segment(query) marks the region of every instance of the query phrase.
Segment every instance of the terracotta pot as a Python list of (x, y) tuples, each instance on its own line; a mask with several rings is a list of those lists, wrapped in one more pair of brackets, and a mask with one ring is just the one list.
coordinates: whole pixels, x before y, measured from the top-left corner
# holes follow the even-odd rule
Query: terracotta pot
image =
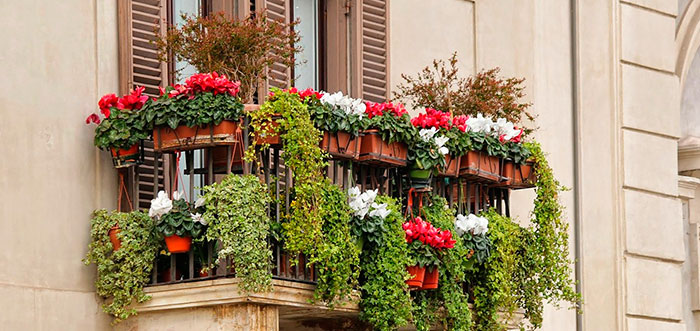
[(365, 131), (361, 143), (360, 154), (357, 160), (363, 163), (386, 167), (402, 167), (407, 165), (407, 148), (406, 144), (399, 142), (394, 142), (390, 144), (382, 140), (381, 136), (377, 130), (374, 129)]
[(170, 253), (184, 253), (189, 251), (191, 246), (192, 238), (188, 236), (186, 237), (181, 237), (177, 235), (173, 235), (165, 237), (166, 245)]
[(513, 172), (512, 179), (510, 186), (511, 188), (516, 189), (531, 188), (535, 186), (535, 180), (536, 182), (534, 167), (534, 162), (527, 162), (524, 164), (515, 164), (513, 168)]
[(217, 125), (204, 125), (196, 127), (179, 126), (174, 130), (167, 126), (159, 126), (154, 128), (153, 133), (154, 147), (156, 151), (160, 152), (177, 150), (180, 151), (204, 148), (213, 146), (238, 144), (242, 143), (242, 132), (239, 121), (233, 121), (225, 120)]
[(439, 271), (437, 266), (435, 266), (431, 268), (426, 268), (426, 270), (421, 290), (425, 290), (434, 289), (438, 288), (439, 275)]
[(199, 273), (199, 277), (208, 277), (209, 275), (208, 271), (200, 270)]
[(270, 122), (269, 126), (274, 129), (272, 134), (266, 136), (262, 136), (257, 133), (254, 134), (255, 141), (257, 145), (268, 144), (273, 146), (277, 145), (281, 145), (280, 133), (277, 131), (280, 124), (277, 120), (283, 117), (279, 114), (272, 114), (274, 115), (270, 118)]
[(432, 175), (432, 169), (411, 169), (409, 172), (409, 177), (411, 181), (411, 187), (417, 189), (422, 189), (427, 187), (431, 185)]
[(477, 181), (494, 182), (499, 182), (501, 177), (501, 172), (500, 167), (501, 161), (498, 157), (492, 156), (480, 151), (470, 151), (463, 156), (460, 162), (460, 170), (459, 175), (463, 177), (467, 177)]
[(501, 183), (496, 186), (509, 186), (513, 183), (514, 175), (514, 171), (515, 165), (512, 161), (508, 160), (505, 160), (501, 168)]
[(446, 167), (438, 167), (438, 176), (449, 177), (459, 177), (460, 165), (461, 157), (453, 157), (448, 153), (445, 157)]
[(321, 148), (330, 154), (335, 159), (354, 160), (358, 158), (360, 154), (360, 147), (362, 139), (362, 136), (353, 136), (346, 132), (339, 131), (335, 133), (325, 132), (322, 140), (320, 144)]
[(121, 246), (121, 241), (118, 237), (117, 235), (120, 231), (120, 229), (118, 225), (114, 225), (116, 226), (111, 227), (109, 231), (108, 232), (109, 237), (113, 247), (113, 251), (117, 251)]
[(411, 288), (420, 288), (423, 284), (425, 273), (425, 267), (421, 267), (416, 265), (417, 266), (411, 266), (407, 267), (407, 270), (411, 276), (410, 280), (406, 280), (406, 284)]

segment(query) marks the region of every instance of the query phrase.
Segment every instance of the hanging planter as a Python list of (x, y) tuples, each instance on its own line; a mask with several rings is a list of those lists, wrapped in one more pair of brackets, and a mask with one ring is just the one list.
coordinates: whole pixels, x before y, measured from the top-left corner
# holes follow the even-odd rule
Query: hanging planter
[(501, 175), (501, 161), (498, 157), (492, 156), (480, 151), (470, 151), (461, 158), (459, 176), (466, 177), (479, 181), (496, 182), (500, 181)]
[(425, 267), (421, 267), (417, 265), (413, 266), (407, 267), (407, 270), (411, 277), (410, 279), (406, 280), (406, 284), (411, 288), (421, 288), (423, 285), (425, 273)]
[(423, 290), (438, 289), (439, 273), (438, 266), (427, 267), (426, 269), (424, 278), (423, 283), (420, 289)]
[(332, 132), (325, 131), (321, 143), (321, 148), (330, 154), (335, 159), (350, 160), (354, 160), (358, 158), (360, 154), (360, 147), (362, 139), (362, 136), (354, 136), (346, 132), (340, 131), (332, 133)]
[(121, 246), (121, 241), (117, 236), (120, 231), (121, 231), (118, 225), (118, 224), (110, 228), (108, 232), (109, 237), (113, 247), (113, 251), (117, 251)]
[(232, 145), (237, 143), (241, 143), (242, 132), (238, 121), (225, 120), (215, 126), (210, 124), (194, 127), (190, 127), (182, 125), (174, 129), (167, 126), (158, 126), (154, 128), (153, 133), (154, 147), (157, 152), (178, 151), (189, 150), (221, 145)]
[(460, 170), (460, 162), (463, 157), (454, 157), (448, 153), (445, 157), (445, 167), (438, 167), (438, 176), (447, 177), (458, 177)]
[(411, 187), (417, 189), (423, 189), (431, 185), (432, 177), (432, 173), (433, 173), (432, 169), (420, 169), (414, 168), (409, 171), (409, 176), (411, 183)]
[(375, 129), (365, 130), (361, 144), (360, 153), (358, 161), (367, 164), (385, 167), (402, 167), (407, 165), (407, 146), (401, 142), (396, 142), (388, 143), (382, 139), (379, 131)]
[(256, 132), (254, 135), (256, 145), (261, 145), (265, 144), (273, 146), (277, 146), (281, 145), (281, 141), (280, 134), (278, 131), (279, 124), (278, 120), (283, 117), (279, 114), (274, 114), (269, 120), (269, 124), (265, 123), (264, 126), (271, 129), (269, 133), (260, 133)]
[(191, 246), (192, 238), (188, 236), (184, 237), (181, 237), (177, 235), (173, 235), (171, 236), (166, 236), (165, 239), (166, 245), (170, 253), (184, 253), (189, 251)]

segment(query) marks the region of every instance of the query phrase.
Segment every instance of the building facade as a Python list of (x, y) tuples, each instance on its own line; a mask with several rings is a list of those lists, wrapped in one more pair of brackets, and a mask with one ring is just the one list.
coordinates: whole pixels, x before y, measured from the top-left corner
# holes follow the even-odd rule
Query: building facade
[[(319, 50), (307, 56), (314, 68), (298, 68), (315, 85), (330, 91), (341, 90), (366, 100), (389, 98), (404, 74), (414, 74), (431, 62), (458, 53), (461, 74), (470, 75), (484, 68), (500, 67), (502, 75), (526, 78), (526, 97), (537, 116), (535, 137), (549, 154), (556, 177), (570, 190), (561, 195), (571, 227), (571, 253), (584, 302), (582, 315), (547, 305), (543, 330), (700, 330), (700, 192), (700, 67), (700, 2), (693, 0), (433, 0), (310, 0), (320, 17), (308, 30), (323, 29)], [(133, 25), (141, 14), (154, 19), (168, 18), (167, 6), (187, 6), (187, 1), (132, 0), (104, 1), (1, 1), (0, 31), (0, 153), (0, 207), (0, 325), (9, 330), (112, 330), (94, 291), (95, 269), (82, 264), (88, 243), (90, 213), (97, 208), (116, 208), (118, 185), (108, 154), (93, 147), (93, 131), (82, 123), (102, 94), (127, 90), (136, 83), (156, 86), (169, 79), (166, 68), (133, 65), (143, 47)], [(181, 284), (152, 292), (154, 299), (139, 308), (142, 312), (116, 329), (212, 328), (273, 329), (319, 329), (340, 327), (327, 322), (357, 316), (356, 307), (345, 307), (331, 313), (304, 303), (311, 286), (279, 281), (275, 295), (244, 299), (229, 292), (234, 280)], [(288, 20), (307, 3), (303, 1), (256, 0), (252, 5), (275, 11)], [(234, 17), (251, 10), (235, 1), (214, 0), (198, 4)], [(534, 194), (530, 189), (513, 195), (512, 213), (526, 221)], [(311, 314), (319, 322), (314, 325), (297, 323), (297, 317)], [(149, 13), (148, 7), (163, 10)]]

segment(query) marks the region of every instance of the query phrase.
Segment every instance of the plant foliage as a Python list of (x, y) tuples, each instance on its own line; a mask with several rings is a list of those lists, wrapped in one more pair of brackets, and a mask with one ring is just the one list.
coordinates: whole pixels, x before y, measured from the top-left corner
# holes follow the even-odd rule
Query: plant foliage
[(247, 292), (262, 292), (272, 290), (271, 270), (272, 266), (272, 250), (267, 240), (270, 229), (270, 219), (267, 213), (267, 207), (271, 200), (270, 196), (265, 185), (261, 183), (258, 177), (251, 175), (243, 176), (232, 174), (227, 176), (220, 182), (204, 187), (204, 197), (206, 209), (203, 216), (208, 225), (206, 236), (207, 241), (220, 241), (220, 248), (215, 264), (230, 258), (237, 277), (241, 278), (240, 288)]
[[(94, 212), (91, 224), (91, 241), (88, 248), (88, 252), (84, 260), (85, 265), (95, 264), (97, 268), (97, 278), (95, 282), (97, 294), (103, 297), (112, 299), (102, 305), (103, 311), (114, 316), (114, 324), (136, 314), (136, 309), (128, 307), (135, 302), (144, 302), (150, 298), (143, 290), (144, 285), (149, 282), (153, 266), (153, 262), (157, 255), (161, 239), (155, 236), (153, 220), (145, 213), (137, 211), (128, 213), (110, 212), (103, 209)], [(114, 252), (108, 233), (111, 227), (118, 224), (121, 231), (116, 235), (121, 241), (121, 247)]]

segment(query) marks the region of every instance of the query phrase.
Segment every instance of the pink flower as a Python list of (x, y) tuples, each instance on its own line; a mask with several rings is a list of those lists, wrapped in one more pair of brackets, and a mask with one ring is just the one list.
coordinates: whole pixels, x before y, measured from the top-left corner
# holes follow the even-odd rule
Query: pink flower
[(101, 121), (98, 115), (94, 113), (90, 115), (86, 118), (86, 124), (90, 124), (92, 122), (96, 124), (100, 124)]

